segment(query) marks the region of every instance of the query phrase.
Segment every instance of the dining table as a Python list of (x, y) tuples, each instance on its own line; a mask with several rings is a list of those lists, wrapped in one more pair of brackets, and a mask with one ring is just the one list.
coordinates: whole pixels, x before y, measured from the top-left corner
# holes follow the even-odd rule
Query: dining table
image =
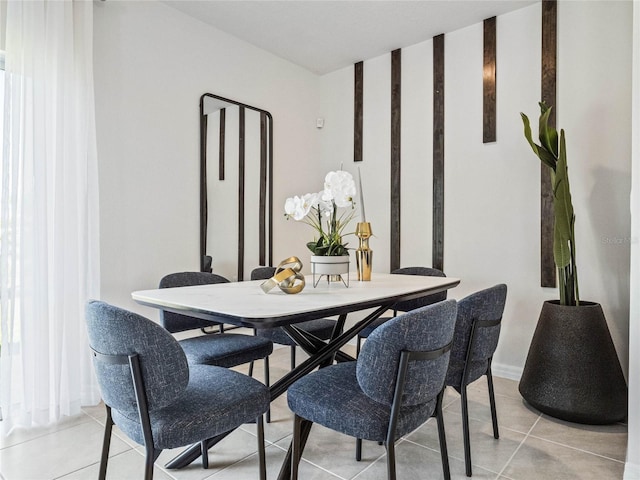
[[(303, 290), (296, 294), (288, 294), (275, 287), (266, 293), (261, 287), (264, 281), (248, 281), (136, 291), (132, 293), (133, 300), (142, 305), (214, 321), (252, 329), (281, 327), (310, 356), (270, 386), (271, 402), (285, 393), (290, 385), (317, 368), (322, 368), (335, 362), (354, 361), (353, 357), (340, 350), (361, 331), (387, 311), (397, 302), (421, 297), (441, 292), (457, 286), (460, 282), (458, 278), (374, 273), (369, 281), (360, 281), (351, 277), (347, 283), (330, 281), (328, 276), (314, 286), (309, 282)], [(322, 340), (296, 327), (298, 323), (325, 317), (338, 317), (331, 339)], [(197, 444), (186, 449), (165, 466), (170, 469), (184, 468), (201, 455), (201, 445)], [(290, 447), (278, 478), (285, 479), (290, 477)], [(207, 448), (211, 448), (231, 432), (227, 432), (205, 441)], [(349, 328), (344, 329), (347, 315), (361, 312)], [(308, 429), (302, 432), (302, 447), (309, 433)]]

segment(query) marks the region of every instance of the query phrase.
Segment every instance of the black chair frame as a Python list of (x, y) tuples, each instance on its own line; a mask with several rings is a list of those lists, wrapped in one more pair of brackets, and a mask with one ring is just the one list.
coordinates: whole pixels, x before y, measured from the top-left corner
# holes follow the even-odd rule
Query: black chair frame
[[(133, 384), (143, 436), (146, 455), (145, 460), (145, 467), (144, 480), (153, 480), (153, 466), (162, 451), (154, 447), (152, 430), (147, 398), (138, 354), (122, 355), (113, 355), (103, 354), (90, 348), (92, 354), (98, 361), (112, 365), (129, 365), (132, 377)], [(105, 426), (99, 473), (99, 480), (105, 480), (109, 453), (112, 429), (114, 424), (111, 413), (111, 407), (105, 404), (107, 416)], [(260, 480), (266, 480), (266, 465), (264, 445), (264, 428), (262, 416), (256, 418)], [(207, 443), (203, 440), (201, 444), (202, 464), (204, 469), (208, 468), (208, 460)]]
[[(474, 320), (471, 327), (471, 331), (470, 340), (467, 349), (461, 383), (461, 404), (463, 433), (465, 462), (465, 472), (468, 477), (472, 477), (472, 471), (470, 441), (467, 387), (473, 350), (477, 339), (477, 335), (480, 328), (488, 328), (500, 325), (502, 318), (495, 320)], [(487, 371), (483, 374), (487, 376), (488, 388), (494, 438), (499, 440), (499, 434), (494, 390), (491, 367), (492, 356), (488, 360)]]
[[(396, 472), (395, 449), (397, 420), (402, 406), (402, 398), (408, 370), (410, 362), (436, 359), (450, 351), (452, 343), (445, 346), (431, 351), (401, 351), (396, 383), (390, 414), (390, 420), (386, 438), (384, 443), (387, 454), (387, 464), (388, 480), (396, 480)], [(450, 472), (442, 407), (443, 395), (445, 386), (437, 395), (436, 407), (433, 415), (437, 420), (439, 440), (444, 478), (450, 480)], [(298, 468), (303, 446), (301, 440), (303, 428), (310, 429), (312, 422), (295, 415), (293, 432), (291, 480), (298, 480)], [(361, 439), (357, 439), (357, 449), (361, 454)]]

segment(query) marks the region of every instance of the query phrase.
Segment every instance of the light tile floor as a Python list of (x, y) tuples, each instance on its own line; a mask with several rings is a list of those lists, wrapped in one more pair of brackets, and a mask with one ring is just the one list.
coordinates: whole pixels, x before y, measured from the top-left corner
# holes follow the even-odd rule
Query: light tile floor
[[(480, 380), (469, 387), (473, 473), (473, 479), (552, 480), (568, 479), (595, 480), (622, 479), (627, 440), (627, 425), (592, 426), (573, 424), (542, 415), (528, 407), (519, 395), (516, 381), (494, 378), (500, 431), (500, 440), (493, 439), (485, 380)], [(52, 427), (14, 433), (6, 438), (0, 438), (0, 478), (7, 480), (32, 480), (51, 479), (80, 480), (97, 478), (104, 422), (104, 406), (84, 408), (83, 413)], [(355, 440), (315, 424), (304, 453), (300, 474), (302, 480), (329, 480), (333, 479), (386, 480), (386, 460), (384, 448), (373, 442), (364, 442), (362, 462), (355, 462)], [(258, 479), (255, 426), (245, 425), (209, 451), (210, 469), (203, 470), (198, 460), (183, 470), (166, 470), (163, 465), (182, 450), (164, 451), (156, 463), (154, 479), (203, 480)], [(397, 443), (398, 478), (404, 480), (442, 478), (436, 423), (432, 419)], [(284, 396), (272, 403), (272, 422), (265, 425), (268, 479), (276, 479), (291, 438), (292, 418)], [(144, 468), (143, 450), (116, 429), (112, 444), (107, 478), (115, 480), (140, 479)], [(452, 478), (465, 480), (459, 394), (448, 388), (445, 398), (445, 423)], [(271, 358), (272, 381), (285, 373), (289, 365), (289, 348), (277, 348)], [(261, 365), (257, 366), (256, 378), (263, 378)]]

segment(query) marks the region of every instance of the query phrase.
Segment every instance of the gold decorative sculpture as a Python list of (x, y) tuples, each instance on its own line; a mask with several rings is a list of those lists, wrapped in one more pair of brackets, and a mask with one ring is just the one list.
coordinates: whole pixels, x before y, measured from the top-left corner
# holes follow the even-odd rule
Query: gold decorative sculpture
[(359, 246), (356, 252), (356, 259), (358, 276), (358, 280), (363, 281), (371, 281), (372, 261), (373, 252), (369, 246), (369, 239), (372, 235), (371, 226), (369, 222), (359, 222), (356, 227), (356, 235), (359, 239)]
[(293, 256), (281, 261), (275, 271), (274, 276), (262, 283), (261, 287), (264, 292), (267, 293), (277, 286), (285, 293), (290, 294), (295, 294), (300, 292), (304, 289), (305, 283), (305, 277), (300, 273), (303, 264), (297, 257)]

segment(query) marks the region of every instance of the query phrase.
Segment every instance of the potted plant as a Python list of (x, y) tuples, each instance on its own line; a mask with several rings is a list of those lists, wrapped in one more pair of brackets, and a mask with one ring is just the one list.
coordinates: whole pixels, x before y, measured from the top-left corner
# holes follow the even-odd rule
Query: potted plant
[(286, 199), (284, 209), (286, 218), (304, 222), (311, 226), (316, 232), (313, 240), (306, 244), (312, 254), (311, 261), (313, 274), (336, 276), (348, 273), (349, 269), (349, 260), (348, 243), (343, 241), (346, 226), (354, 216), (354, 199), (356, 192), (355, 183), (351, 174), (345, 171), (330, 171), (325, 177), (323, 190), (317, 193), (308, 193), (301, 196), (294, 196)]
[(520, 393), (527, 402), (542, 412), (564, 420), (589, 424), (603, 424), (616, 422), (625, 418), (627, 411), (627, 387), (602, 309), (598, 303), (580, 300), (576, 262), (575, 218), (569, 186), (565, 134), (563, 129), (560, 134), (548, 124), (552, 108), (540, 102), (539, 144), (534, 143), (528, 117), (521, 112), (525, 137), (537, 157), (550, 169), (553, 195), (554, 227), (553, 255), (558, 275), (559, 299), (544, 302), (528, 354), (519, 386)]

